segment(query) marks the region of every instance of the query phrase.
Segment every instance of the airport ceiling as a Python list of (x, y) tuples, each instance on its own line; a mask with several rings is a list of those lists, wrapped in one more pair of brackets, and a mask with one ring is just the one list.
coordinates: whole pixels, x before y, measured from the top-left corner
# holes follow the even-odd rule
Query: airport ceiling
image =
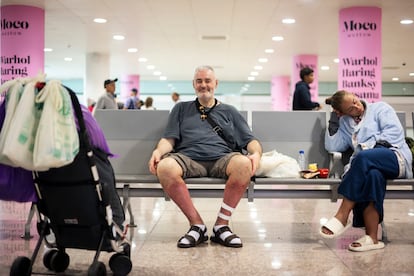
[[(127, 74), (139, 74), (142, 80), (158, 80), (160, 75), (153, 75), (157, 71), (168, 80), (190, 80), (194, 69), (197, 65), (208, 64), (215, 67), (219, 79), (229, 81), (246, 81), (257, 64), (264, 68), (258, 71), (255, 81), (270, 81), (273, 76), (290, 75), (292, 70), (292, 57), (301, 54), (313, 54), (318, 56), (318, 66), (329, 66), (331, 70), (323, 71), (319, 70), (319, 81), (337, 81), (337, 65), (334, 61), (338, 53), (338, 18), (340, 9), (355, 6), (374, 6), (382, 8), (382, 77), (384, 82), (389, 82), (394, 77), (398, 77), (400, 82), (414, 82), (414, 76), (409, 76), (414, 70), (414, 24), (408, 25), (399, 24), (402, 19), (414, 19), (414, 0), (231, 0), (28, 0), (24, 1), (12, 0), (2, 0), (0, 5), (19, 4), (37, 6), (45, 9), (45, 47), (54, 49), (45, 53), (45, 68), (48, 78), (71, 79), (84, 78), (86, 55), (94, 53), (109, 55), (111, 78)], [(297, 22), (288, 25), (281, 22), (285, 18), (294, 18)], [(103, 24), (93, 23), (94, 18), (104, 18), (108, 21)], [(284, 36), (284, 41), (273, 41), (272, 36)], [(126, 38), (120, 41), (112, 39), (114, 35), (122, 35)], [(258, 63), (258, 58), (268, 58), (268, 63)], [(265, 53), (265, 49), (274, 49), (274, 53)], [(148, 62), (139, 62), (138, 58), (146, 58)], [(127, 52), (131, 48), (135, 48), (137, 52)], [(148, 69), (148, 65), (154, 65), (152, 69)], [(64, 61), (69, 57), (73, 61)]]

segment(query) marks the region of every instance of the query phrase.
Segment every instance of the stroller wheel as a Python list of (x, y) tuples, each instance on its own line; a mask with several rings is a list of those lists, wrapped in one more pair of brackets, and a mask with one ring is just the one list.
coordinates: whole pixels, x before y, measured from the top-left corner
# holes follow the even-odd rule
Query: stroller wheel
[(69, 256), (66, 252), (58, 251), (51, 256), (50, 265), (52, 270), (56, 272), (61, 272), (65, 271), (68, 266), (69, 266), (70, 260)]
[(56, 254), (58, 254), (58, 250), (55, 248), (52, 249), (46, 252), (45, 253), (43, 256), (43, 262), (44, 266), (50, 270), (52, 270), (51, 261), (52, 257)]
[(27, 276), (31, 275), (32, 269), (31, 265), (31, 261), (28, 257), (20, 256), (14, 260), (10, 270), (10, 276), (20, 276), (27, 275)]
[(119, 276), (123, 276), (128, 275), (132, 268), (132, 263), (129, 257), (124, 254), (120, 253), (115, 253), (117, 254), (112, 255), (109, 261), (109, 266), (113, 272), (114, 275)]
[(104, 263), (100, 262), (95, 262), (89, 267), (88, 272), (88, 276), (106, 276), (106, 268)]

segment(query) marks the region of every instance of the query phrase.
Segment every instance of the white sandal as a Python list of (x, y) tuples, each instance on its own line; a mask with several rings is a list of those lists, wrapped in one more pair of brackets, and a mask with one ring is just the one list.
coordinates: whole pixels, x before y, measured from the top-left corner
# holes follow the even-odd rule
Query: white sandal
[[(320, 228), (320, 235), (325, 238), (330, 239), (332, 239), (338, 237), (344, 233), (351, 225), (351, 222), (348, 222), (345, 227), (336, 217), (333, 217), (327, 221), (327, 223)], [(322, 231), (323, 227), (324, 227), (330, 231), (333, 233), (331, 234), (327, 234)]]

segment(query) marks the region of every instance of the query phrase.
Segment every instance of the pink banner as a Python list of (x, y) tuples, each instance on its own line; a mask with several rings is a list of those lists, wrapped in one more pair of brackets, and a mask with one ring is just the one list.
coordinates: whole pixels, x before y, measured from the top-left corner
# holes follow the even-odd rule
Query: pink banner
[(293, 95), (295, 88), (296, 83), (301, 80), (300, 77), (300, 72), (302, 68), (308, 67), (314, 70), (314, 81), (310, 85), (311, 100), (318, 103), (318, 59), (317, 55), (298, 55), (293, 57), (293, 67), (291, 78), (291, 94), (293, 100)]
[(340, 61), (338, 69), (338, 90), (346, 90), (354, 93), (360, 98), (364, 99), (369, 102), (381, 101), (381, 95), (382, 85), (381, 81), (382, 77), (381, 70), (382, 67), (381, 48), (381, 9), (376, 7), (352, 7), (340, 10), (339, 19), (339, 57)]
[(123, 75), (120, 80), (120, 92), (121, 98), (122, 100), (126, 100), (130, 95), (130, 93), (131, 89), (136, 88), (138, 91), (137, 96), (140, 97), (140, 76), (138, 75)]
[(45, 35), (44, 26), (45, 23), (44, 10), (36, 7), (20, 5), (9, 5), (1, 7), (1, 83), (19, 77), (31, 77), (44, 72), (44, 40)]
[(272, 109), (278, 111), (289, 111), (291, 110), (290, 89), (290, 77), (288, 76), (276, 76), (278, 77), (273, 77), (271, 83), (271, 93), (272, 105)]

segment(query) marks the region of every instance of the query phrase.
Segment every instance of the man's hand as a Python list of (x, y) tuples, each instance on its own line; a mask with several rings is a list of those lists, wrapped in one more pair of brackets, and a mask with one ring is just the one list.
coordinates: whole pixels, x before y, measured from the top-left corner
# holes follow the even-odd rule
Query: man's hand
[(157, 175), (157, 166), (159, 162), (160, 161), (162, 156), (158, 150), (156, 148), (153, 152), (148, 164), (149, 165), (149, 169), (152, 174)]

